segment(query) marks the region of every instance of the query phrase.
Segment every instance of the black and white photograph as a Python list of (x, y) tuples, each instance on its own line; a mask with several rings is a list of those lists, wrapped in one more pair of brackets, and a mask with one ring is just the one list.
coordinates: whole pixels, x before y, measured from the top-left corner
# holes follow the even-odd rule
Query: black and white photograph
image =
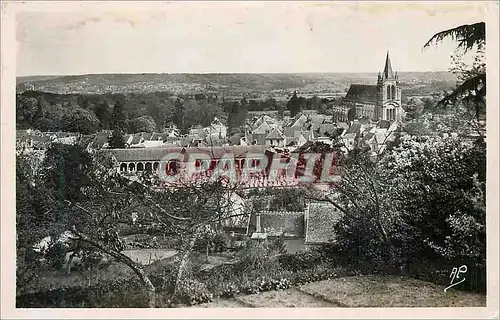
[(77, 319), (85, 309), (108, 309), (108, 317), (144, 317), (149, 310), (163, 309), (163, 317), (176, 310), (207, 317), (221, 309), (228, 318), (275, 317), (352, 317), (361, 309), (365, 317), (392, 317), (399, 308), (411, 308), (398, 316), (417, 318), (421, 310), (455, 311), (453, 318), (498, 318), (498, 3), (491, 1), (464, 2), (258, 1), (128, 2), (3, 1), (2, 10), (2, 305), (11, 304), (6, 318), (43, 311), (68, 312)]

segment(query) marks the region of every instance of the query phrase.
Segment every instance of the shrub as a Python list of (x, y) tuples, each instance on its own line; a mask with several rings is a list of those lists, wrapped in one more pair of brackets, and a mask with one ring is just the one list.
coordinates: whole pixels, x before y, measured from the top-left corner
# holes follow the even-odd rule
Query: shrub
[[(365, 271), (393, 272), (400, 266), (417, 262), (425, 258), (437, 261), (447, 261), (466, 260), (473, 264), (481, 264), (486, 255), (485, 216), (486, 209), (485, 200), (485, 158), (486, 146), (482, 143), (474, 143), (459, 139), (426, 138), (418, 140), (408, 140), (384, 155), (380, 162), (373, 168), (359, 161), (360, 165), (367, 167), (374, 185), (367, 185), (365, 176), (358, 176), (356, 170), (350, 170), (352, 183), (357, 191), (355, 195), (356, 205), (346, 205), (349, 209), (349, 214), (343, 216), (334, 227), (336, 252), (344, 256), (352, 265)], [(377, 197), (368, 197), (364, 195), (368, 192), (376, 193)], [(341, 204), (349, 204), (348, 200), (339, 197)], [(384, 240), (384, 233), (388, 235), (389, 241)], [(372, 198), (378, 199), (376, 207)], [(357, 162), (355, 156), (352, 161)]]
[(214, 252), (223, 252), (227, 250), (227, 245), (229, 241), (229, 237), (224, 233), (218, 233), (214, 236), (213, 240), (213, 244)]
[(420, 261), (416, 261), (410, 264), (409, 269), (409, 275), (414, 278), (444, 286), (448, 286), (450, 283), (450, 275), (454, 267), (459, 267), (462, 265), (467, 265), (467, 271), (464, 275), (460, 275), (465, 278), (465, 281), (453, 288), (460, 290), (476, 292), (482, 293), (486, 293), (487, 282), (486, 281), (486, 265), (482, 264), (467, 263), (467, 261), (457, 261), (453, 263), (449, 261), (436, 261), (422, 260)]
[(99, 251), (94, 250), (91, 248), (89, 248), (82, 251), (82, 264), (85, 268), (90, 270), (94, 269), (100, 265), (103, 258), (103, 254)]
[(391, 168), (396, 173), (393, 180), (396, 187), (393, 192), (400, 195), (394, 204), (401, 213), (397, 236), (399, 242), (412, 244), (403, 248), (409, 256), (417, 260), (432, 256), (436, 259), (445, 259), (450, 261), (465, 256), (477, 262), (484, 260), (486, 252), (485, 221), (486, 206), (485, 193), (486, 169), (486, 147), (484, 143), (471, 143), (458, 139), (432, 139), (422, 142), (408, 141), (388, 156), (383, 165)]
[(16, 291), (24, 290), (25, 289), (36, 286), (39, 275), (40, 269), (42, 268), (41, 259), (41, 254), (33, 250), (30, 247), (26, 248), (17, 248), (16, 255)]
[(44, 308), (65, 307), (76, 308), (83, 307), (88, 308), (111, 307), (123, 307), (134, 308), (147, 307), (147, 295), (137, 279), (123, 278), (119, 278), (113, 280), (100, 282), (96, 285), (87, 287), (76, 286), (68, 288), (62, 288), (33, 293), (21, 294), (16, 297), (16, 307), (21, 308)]
[(303, 269), (299, 271), (293, 273), (291, 281), (292, 285), (299, 285), (311, 282), (325, 280), (334, 278), (339, 276), (346, 275), (346, 270), (340, 267), (334, 267), (333, 265), (326, 263), (322, 263), (324, 264), (316, 265), (309, 269)]
[(62, 269), (64, 266), (66, 262), (66, 255), (68, 250), (68, 246), (65, 244), (61, 242), (55, 242), (51, 244), (50, 244), (45, 254), (45, 258), (46, 258), (50, 266), (51, 267), (55, 269)]
[(288, 254), (276, 257), (278, 259), (263, 258), (267, 251), (265, 243), (254, 243), (250, 251), (253, 255), (260, 253), (259, 264), (255, 263), (253, 268), (249, 266), (249, 262), (256, 258), (251, 257), (236, 264), (232, 265), (223, 265), (213, 268), (209, 272), (197, 275), (197, 278), (205, 283), (209, 291), (213, 293), (215, 297), (229, 298), (241, 294), (252, 294), (272, 290), (282, 290), (290, 288), (291, 286), (309, 282), (329, 279), (337, 276), (346, 274), (345, 269), (340, 267), (335, 267), (331, 261), (325, 258), (325, 254), (318, 250), (301, 252), (296, 254)]
[(279, 256), (278, 259), (279, 263), (287, 270), (295, 271), (307, 269), (311, 268), (311, 266), (316, 264), (321, 263), (327, 260), (326, 255), (322, 252), (318, 250), (312, 250), (308, 251), (299, 252), (294, 254), (287, 254)]
[(229, 241), (229, 237), (223, 233), (218, 233), (212, 234), (209, 233), (205, 234), (196, 241), (194, 248), (195, 251), (206, 253), (207, 247), (209, 252), (215, 252), (219, 253), (227, 250), (227, 245)]
[(178, 290), (176, 297), (176, 302), (183, 303), (189, 305), (193, 305), (207, 302), (211, 302), (213, 299), (213, 294), (209, 292), (205, 284), (195, 279), (189, 278), (185, 278), (180, 280)]
[(335, 245), (337, 253), (347, 258), (349, 263), (354, 266), (367, 265), (371, 265), (376, 269), (380, 269), (387, 265), (387, 262), (390, 260), (387, 254), (387, 250), (385, 245), (374, 231), (372, 217), (361, 213), (342, 217), (335, 225), (336, 240)]
[(283, 254), (287, 252), (286, 245), (284, 241), (284, 236), (282, 235), (270, 243), (269, 250), (273, 253), (279, 254)]

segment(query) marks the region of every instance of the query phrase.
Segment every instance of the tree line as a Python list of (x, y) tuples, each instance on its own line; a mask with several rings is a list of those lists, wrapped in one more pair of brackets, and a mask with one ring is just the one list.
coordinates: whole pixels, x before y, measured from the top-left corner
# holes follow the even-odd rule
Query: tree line
[(270, 97), (264, 100), (256, 100), (243, 98), (239, 101), (225, 101), (218, 98), (201, 94), (175, 96), (168, 93), (160, 92), (144, 94), (105, 94), (99, 95), (61, 94), (33, 91), (26, 91), (17, 95), (16, 100), (16, 124), (18, 129), (26, 129), (31, 128), (43, 131), (55, 131), (78, 132), (84, 134), (92, 134), (101, 130), (118, 130), (129, 133), (162, 131), (164, 127), (175, 126), (185, 134), (192, 126), (209, 126), (215, 117), (219, 118), (222, 122), (228, 125), (230, 133), (242, 131), (249, 111), (263, 111), (276, 110), (281, 118), (285, 110), (289, 110), (292, 117), (304, 109), (313, 109), (323, 113), (327, 112), (331, 100), (314, 97), (310, 98), (298, 97), (296, 91), (287, 103), (280, 102)]

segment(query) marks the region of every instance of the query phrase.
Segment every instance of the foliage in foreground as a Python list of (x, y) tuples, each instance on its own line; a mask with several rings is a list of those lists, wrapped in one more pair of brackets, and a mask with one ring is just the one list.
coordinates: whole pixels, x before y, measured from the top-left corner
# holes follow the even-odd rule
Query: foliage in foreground
[[(239, 295), (252, 294), (273, 290), (285, 290), (291, 287), (308, 283), (340, 277), (377, 273), (370, 265), (353, 264), (337, 255), (329, 245), (315, 249), (291, 254), (277, 254), (274, 244), (267, 245), (254, 245), (241, 253), (243, 259), (236, 263), (219, 265), (210, 269), (203, 269), (194, 260), (187, 266), (185, 276), (181, 281), (176, 300), (171, 302), (176, 280), (175, 262), (149, 270), (149, 276), (157, 289), (156, 300), (156, 307), (167, 307), (199, 304), (212, 301), (217, 298), (231, 298)], [(122, 276), (112, 280), (98, 281), (94, 286), (79, 286), (21, 295), (17, 296), (17, 307), (148, 307), (149, 297), (137, 278)], [(412, 264), (410, 276), (444, 286), (448, 285), (450, 265), (439, 264), (437, 268), (435, 263), (428, 261)], [(485, 268), (469, 268), (468, 281), (456, 289), (482, 292), (486, 290)], [(248, 254), (250, 250), (256, 254)]]
[[(322, 252), (314, 251), (292, 254), (277, 255), (275, 247), (272, 243), (268, 245), (259, 245), (251, 246), (247, 251), (253, 251), (256, 255), (248, 255), (248, 259), (244, 259), (234, 264), (223, 264), (208, 270), (200, 269), (196, 263), (191, 263), (186, 269), (186, 273), (181, 282), (175, 301), (171, 301), (176, 281), (176, 273), (177, 269), (174, 262), (153, 271), (148, 275), (157, 289), (156, 302), (156, 307), (168, 307), (178, 305), (192, 305), (211, 301), (215, 298), (226, 298), (242, 294), (250, 294), (272, 290), (283, 290), (292, 286), (355, 273), (348, 273), (345, 268), (338, 266)], [(121, 276), (116, 279), (96, 282), (93, 286), (79, 286), (19, 295), (17, 299), (17, 307), (148, 307), (149, 299), (147, 291), (143, 290), (139, 279)]]
[(419, 261), (423, 259), (453, 261), (471, 264), (484, 264), (486, 256), (485, 218), (486, 210), (485, 185), (486, 177), (486, 145), (482, 142), (470, 142), (452, 138), (434, 138), (406, 141), (386, 155), (377, 166), (362, 174), (351, 173), (349, 179), (357, 181), (351, 187), (358, 187), (359, 193), (348, 199), (357, 205), (348, 206), (345, 214), (335, 227), (337, 252), (351, 258), (353, 264), (362, 261), (383, 267), (390, 265), (391, 252), (396, 260), (394, 267)]

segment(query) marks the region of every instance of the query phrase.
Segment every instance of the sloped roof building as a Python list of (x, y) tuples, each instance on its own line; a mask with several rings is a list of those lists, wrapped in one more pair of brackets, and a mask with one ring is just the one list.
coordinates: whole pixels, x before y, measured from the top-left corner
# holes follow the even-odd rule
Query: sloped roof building
[(359, 84), (352, 84), (342, 102), (341, 106), (334, 109), (334, 118), (338, 121), (351, 121), (361, 118), (370, 119), (376, 121), (382, 120), (395, 121), (400, 121), (403, 115), (401, 100), (401, 90), (397, 73), (393, 71), (389, 53), (387, 52), (383, 73), (379, 73), (377, 83), (373, 85)]

